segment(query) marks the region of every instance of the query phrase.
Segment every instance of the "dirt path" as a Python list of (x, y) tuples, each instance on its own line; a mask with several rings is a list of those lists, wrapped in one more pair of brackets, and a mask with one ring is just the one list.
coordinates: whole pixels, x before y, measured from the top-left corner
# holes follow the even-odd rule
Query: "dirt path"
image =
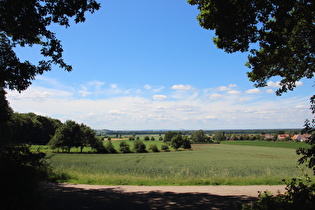
[(258, 197), (258, 191), (265, 191), (267, 190), (275, 194), (279, 191), (283, 193), (285, 189), (285, 185), (262, 185), (240, 186), (139, 186), (119, 185), (115, 186), (107, 185), (96, 185), (74, 184), (62, 184), (59, 186), (77, 188), (87, 190), (102, 190), (111, 189), (115, 191), (129, 193), (146, 193), (154, 191), (162, 192), (183, 193), (206, 193), (218, 195), (223, 196), (241, 196)]
[(267, 190), (276, 194), (277, 191), (284, 192), (286, 186), (264, 186), (260, 185), (252, 186), (113, 186), (93, 185), (71, 184), (61, 184), (45, 183), (45, 187), (47, 195), (47, 210), (58, 209), (58, 210), (67, 209), (124, 209), (173, 209), (235, 209), (235, 204), (248, 203), (257, 199), (258, 191), (263, 191)]

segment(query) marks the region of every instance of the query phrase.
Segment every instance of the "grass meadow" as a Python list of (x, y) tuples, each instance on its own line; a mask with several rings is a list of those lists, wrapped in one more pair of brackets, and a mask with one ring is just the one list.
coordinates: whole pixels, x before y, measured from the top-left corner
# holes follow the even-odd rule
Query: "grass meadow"
[[(238, 142), (225, 142), (221, 144), (194, 144), (191, 151), (178, 151), (154, 153), (107, 154), (81, 154), (75, 153), (69, 154), (61, 153), (53, 154), (50, 160), (54, 171), (58, 174), (63, 174), (67, 179), (62, 181), (71, 183), (92, 184), (117, 185), (266, 185), (283, 184), (282, 179), (287, 178), (297, 177), (303, 174), (297, 166), (297, 161), (298, 157), (295, 153), (295, 148), (305, 145), (304, 143), (299, 143), (293, 144), (282, 142), (262, 142), (244, 142), (243, 144)], [(162, 142), (156, 141), (153, 142), (149, 141), (145, 144), (156, 143), (160, 149)], [(119, 141), (114, 141), (113, 143), (118, 150)]]

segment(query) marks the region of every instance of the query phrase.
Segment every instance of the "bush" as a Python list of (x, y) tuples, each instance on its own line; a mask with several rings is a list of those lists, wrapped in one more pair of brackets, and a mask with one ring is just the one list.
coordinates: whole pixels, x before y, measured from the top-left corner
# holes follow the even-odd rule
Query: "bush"
[(286, 183), (287, 187), (286, 188), (287, 191), (283, 194), (279, 194), (275, 196), (267, 191), (263, 192), (260, 192), (259, 197), (261, 199), (249, 205), (243, 205), (242, 208), (243, 210), (254, 209), (267, 209), (265, 210), (272, 209), (293, 209), (291, 210), (300, 209), (315, 209), (315, 184), (311, 182), (310, 178), (305, 174), (305, 180), (294, 178), (292, 178), (290, 182)]
[(175, 136), (171, 139), (171, 146), (176, 150), (177, 150), (181, 147), (183, 143), (183, 139), (181, 134), (179, 134)]
[(186, 136), (184, 139), (183, 137), (182, 148), (187, 149), (191, 149), (191, 145), (190, 141)]
[(149, 136), (145, 136), (144, 139), (145, 141), (149, 141), (150, 140)]
[(130, 146), (129, 144), (128, 144), (124, 141), (120, 143), (120, 151), (123, 153), (131, 153)]
[(139, 153), (143, 153), (147, 152), (146, 149), (146, 145), (142, 142), (144, 141), (138, 140), (137, 139), (134, 143), (134, 148), (135, 152)]
[(94, 142), (92, 143), (94, 144), (91, 144), (92, 149), (96, 150), (97, 153), (101, 153), (104, 154), (109, 152), (105, 147), (103, 144), (103, 141), (102, 140), (98, 140)]
[(0, 188), (1, 192), (1, 209), (42, 209), (43, 205), (42, 201), (44, 197), (41, 190), (40, 182), (48, 179), (48, 174), (51, 174), (45, 153), (39, 152), (34, 153), (30, 151), (30, 146), (24, 145), (10, 145), (5, 148), (0, 150), (0, 155), (1, 181)]
[(108, 151), (110, 153), (117, 153), (117, 152), (114, 146), (111, 141), (108, 141), (106, 145), (105, 146), (105, 147)]
[(162, 152), (163, 151), (168, 152), (170, 151), (168, 146), (165, 144), (164, 143), (161, 147)]
[(149, 150), (151, 150), (153, 152), (160, 152), (157, 147), (156, 144), (151, 144), (149, 148)]

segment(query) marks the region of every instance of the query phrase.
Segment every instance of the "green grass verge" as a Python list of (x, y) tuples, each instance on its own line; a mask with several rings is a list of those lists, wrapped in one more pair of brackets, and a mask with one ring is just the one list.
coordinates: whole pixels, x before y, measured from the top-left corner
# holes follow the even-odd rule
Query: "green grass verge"
[(147, 153), (141, 154), (137, 153), (127, 154), (55, 154), (51, 159), (52, 166), (57, 174), (66, 174), (68, 178), (67, 182), (73, 183), (96, 184), (123, 185), (248, 185), (283, 184), (282, 179), (300, 176), (302, 173), (296, 166), (298, 158), (294, 149), (281, 148), (277, 147), (232, 145), (227, 144), (211, 145), (193, 145), (193, 151), (164, 152), (160, 153)]

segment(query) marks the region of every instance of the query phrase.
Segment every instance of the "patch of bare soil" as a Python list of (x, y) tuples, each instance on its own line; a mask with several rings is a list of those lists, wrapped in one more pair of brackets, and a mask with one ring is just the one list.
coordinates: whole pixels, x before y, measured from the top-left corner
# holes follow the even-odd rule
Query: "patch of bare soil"
[(47, 197), (46, 204), (48, 210), (53, 209), (114, 209), (202, 209), (235, 209), (235, 205), (242, 203), (248, 203), (257, 199), (258, 191), (263, 191), (267, 190), (274, 193), (280, 192), (284, 192), (286, 186), (264, 186), (260, 185), (254, 186), (114, 186), (65, 184), (45, 183), (44, 186), (46, 197)]

